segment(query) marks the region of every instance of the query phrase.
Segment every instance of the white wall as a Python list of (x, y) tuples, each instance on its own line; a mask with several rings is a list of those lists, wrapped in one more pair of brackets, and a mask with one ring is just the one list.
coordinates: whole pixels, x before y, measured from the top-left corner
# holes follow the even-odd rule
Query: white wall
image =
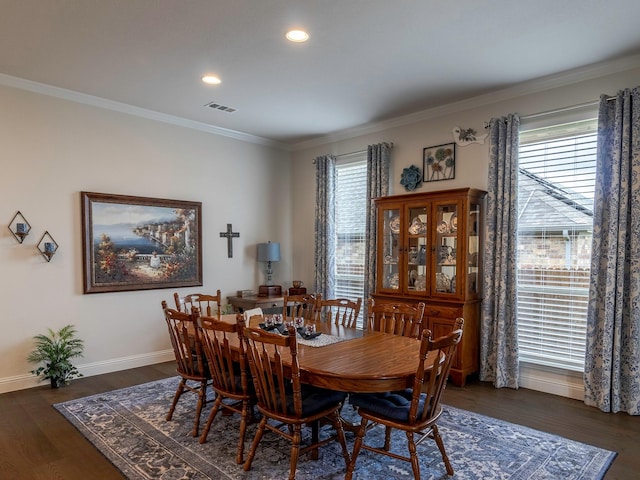
[[(0, 345), (0, 393), (36, 385), (25, 358), (32, 347), (32, 337), (49, 327), (57, 329), (69, 323), (75, 324), (86, 345), (85, 356), (76, 362), (85, 376), (172, 359), (160, 304), (163, 299), (172, 300), (173, 289), (83, 295), (80, 191), (88, 191), (203, 202), (203, 286), (180, 290), (184, 293), (196, 291), (213, 292), (220, 288), (225, 297), (241, 289), (254, 289), (263, 281), (263, 265), (256, 263), (256, 244), (269, 240), (281, 242), (283, 258), (274, 268), (274, 281), (290, 285), (292, 260), (290, 221), (290, 154), (281, 150), (10, 87), (0, 86), (0, 223), (5, 225), (0, 231), (0, 303), (2, 307)], [(5, 227), (19, 209), (32, 226), (31, 234), (20, 245)], [(47, 229), (61, 246), (49, 264), (36, 250), (35, 244)], [(234, 258), (227, 258), (227, 240), (218, 236), (230, 222), (241, 237), (233, 240)]]
[[(535, 82), (493, 94), (464, 101), (421, 114), (422, 120), (411, 122), (411, 117), (391, 121), (376, 128), (362, 128), (363, 134), (357, 135), (335, 134), (336, 140), (299, 149), (293, 153), (293, 222), (296, 227), (293, 232), (293, 276), (313, 286), (314, 272), (314, 225), (315, 191), (312, 184), (315, 170), (311, 160), (320, 155), (329, 154), (339, 155), (366, 149), (370, 143), (393, 142), (391, 173), (391, 195), (407, 193), (400, 184), (402, 170), (414, 164), (422, 170), (422, 152), (425, 147), (453, 142), (452, 127), (474, 128), (480, 134), (486, 133), (482, 125), (491, 118), (514, 113), (525, 116), (597, 101), (601, 94), (614, 94), (617, 90), (640, 85), (640, 56), (630, 59), (592, 67)], [(455, 179), (422, 184), (416, 191), (421, 192), (463, 187), (487, 188), (488, 158), (488, 141), (483, 144), (473, 144), (463, 147), (457, 146)], [(550, 378), (548, 371), (538, 372), (534, 369), (522, 367), (523, 386), (582, 399), (582, 379), (560, 373)], [(523, 126), (537, 127), (541, 121), (551, 120), (566, 121), (578, 111), (522, 120)], [(597, 104), (590, 109), (597, 112)], [(585, 113), (583, 108), (578, 113)]]

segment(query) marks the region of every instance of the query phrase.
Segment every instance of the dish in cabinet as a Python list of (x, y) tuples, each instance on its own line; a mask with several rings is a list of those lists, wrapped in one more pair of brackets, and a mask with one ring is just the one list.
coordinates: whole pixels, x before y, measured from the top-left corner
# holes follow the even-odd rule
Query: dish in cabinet
[(427, 233), (426, 232), (426, 225), (417, 217), (415, 217), (412, 222), (411, 226), (409, 228), (409, 233), (414, 235)]
[(436, 292), (450, 292), (451, 281), (450, 277), (444, 273), (436, 273)]
[(397, 215), (392, 217), (389, 221), (389, 228), (392, 233), (397, 234), (400, 232), (400, 217), (401, 216)]
[(449, 228), (451, 232), (456, 232), (457, 230), (457, 215), (455, 212), (451, 217), (449, 223)]
[(449, 233), (449, 225), (444, 221), (440, 221), (437, 226), (437, 229), (438, 233), (443, 234)]

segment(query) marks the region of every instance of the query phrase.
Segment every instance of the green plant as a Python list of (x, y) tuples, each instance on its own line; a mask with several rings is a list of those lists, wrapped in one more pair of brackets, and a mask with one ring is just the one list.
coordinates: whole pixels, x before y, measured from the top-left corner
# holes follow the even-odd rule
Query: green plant
[(76, 331), (73, 325), (67, 325), (56, 332), (48, 327), (48, 334), (41, 334), (34, 336), (35, 344), (35, 348), (26, 359), (31, 363), (45, 363), (30, 372), (36, 375), (41, 376), (40, 381), (50, 379), (52, 388), (68, 384), (71, 379), (82, 376), (74, 365), (69, 361), (73, 358), (82, 356), (84, 345), (83, 340), (76, 338)]

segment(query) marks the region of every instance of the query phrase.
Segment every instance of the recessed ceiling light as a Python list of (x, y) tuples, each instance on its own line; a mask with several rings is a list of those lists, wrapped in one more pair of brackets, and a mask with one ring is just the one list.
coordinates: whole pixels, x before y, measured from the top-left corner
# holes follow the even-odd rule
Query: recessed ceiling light
[(205, 75), (202, 77), (202, 81), (207, 84), (214, 85), (220, 84), (221, 82), (220, 78), (216, 75), (208, 74), (209, 75)]
[(291, 30), (286, 33), (286, 38), (290, 41), (298, 43), (306, 42), (309, 38), (309, 37), (308, 33), (302, 30), (296, 30)]

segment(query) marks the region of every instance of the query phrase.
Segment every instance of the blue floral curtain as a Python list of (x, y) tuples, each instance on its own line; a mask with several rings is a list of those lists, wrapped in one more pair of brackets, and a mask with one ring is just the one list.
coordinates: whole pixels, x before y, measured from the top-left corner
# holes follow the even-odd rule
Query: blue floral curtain
[(640, 87), (619, 92), (615, 97), (601, 96), (598, 124), (598, 138), (591, 273), (587, 322), (587, 335), (585, 365), (585, 404), (599, 407), (604, 412), (626, 412), (633, 415), (640, 415)]
[(389, 191), (389, 171), (390, 165), (392, 144), (384, 143), (373, 145), (369, 145), (367, 151), (367, 213), (366, 226), (365, 283), (364, 288), (365, 310), (364, 315), (366, 315), (366, 300), (375, 289), (376, 255), (376, 211), (374, 201), (375, 198), (388, 195)]
[(508, 115), (507, 117), (495, 118), (490, 121), (490, 158), (488, 179), (487, 218), (484, 253), (483, 286), (483, 299), (481, 315), (480, 379), (484, 381), (492, 381), (496, 388), (506, 387), (517, 388), (519, 379), (517, 329), (517, 292), (516, 285), (517, 265), (516, 261), (517, 243), (517, 213), (519, 126), (520, 121), (518, 115)]
[(315, 229), (315, 292), (323, 294), (323, 298), (335, 298), (335, 252), (336, 246), (335, 213), (336, 165), (336, 157), (329, 155), (315, 158), (316, 172), (316, 194)]

